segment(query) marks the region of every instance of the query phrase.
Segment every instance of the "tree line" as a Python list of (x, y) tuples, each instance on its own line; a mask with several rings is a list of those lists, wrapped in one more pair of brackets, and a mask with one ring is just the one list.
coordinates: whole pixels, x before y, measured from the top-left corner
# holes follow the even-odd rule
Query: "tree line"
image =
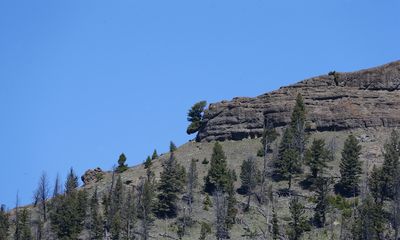
[[(139, 239), (162, 238), (181, 239), (188, 235), (193, 224), (199, 224), (201, 229), (198, 239), (208, 239), (213, 232), (215, 239), (230, 239), (233, 225), (239, 223), (245, 225), (243, 236), (249, 239), (284, 239), (297, 240), (310, 230), (330, 227), (334, 224), (328, 221), (328, 216), (340, 219), (340, 234), (336, 236), (332, 229), (331, 237), (337, 239), (399, 239), (400, 185), (399, 174), (400, 135), (394, 130), (384, 147), (384, 160), (381, 166), (373, 166), (372, 170), (364, 169), (360, 157), (363, 149), (355, 136), (350, 134), (345, 141), (342, 149), (339, 170), (339, 178), (333, 175), (329, 165), (336, 157), (336, 149), (328, 144), (322, 139), (310, 139), (307, 123), (305, 102), (301, 95), (298, 95), (289, 123), (280, 137), (274, 126), (272, 119), (265, 119), (263, 134), (261, 140), (262, 148), (241, 163), (239, 174), (228, 166), (228, 160), (221, 143), (215, 141), (210, 160), (204, 159), (202, 163), (208, 167), (203, 184), (199, 184), (197, 168), (199, 160), (193, 158), (186, 169), (177, 160), (177, 146), (171, 141), (168, 158), (162, 161), (162, 171), (157, 179), (152, 163), (159, 158), (156, 150), (144, 162), (145, 174), (135, 186), (128, 184), (122, 173), (128, 169), (125, 155), (121, 154), (118, 160), (118, 166), (113, 170), (110, 184), (103, 189), (96, 188), (91, 191), (79, 188), (78, 178), (71, 168), (63, 185), (58, 176), (51, 192), (46, 174), (42, 174), (34, 195), (33, 208), (16, 206), (12, 213), (6, 211), (3, 205), (0, 209), (0, 240), (10, 236), (15, 240), (46, 239), (77, 239), (81, 237), (88, 239)], [(189, 111), (190, 133), (198, 131), (201, 127), (205, 102), (199, 102)], [(259, 214), (264, 220), (263, 224), (253, 226), (239, 220), (238, 213), (249, 214)], [(197, 220), (194, 215), (199, 209), (194, 208), (195, 203), (203, 205), (202, 211), (213, 211), (213, 222)], [(173, 236), (154, 228), (156, 219), (160, 221), (172, 221), (171, 229), (175, 232)], [(281, 196), (288, 201), (289, 218), (283, 221), (278, 200)], [(287, 181), (287, 189), (273, 189), (273, 181)], [(311, 193), (311, 197), (302, 195), (299, 186)], [(243, 195), (244, 202), (240, 202), (237, 194)], [(240, 187), (236, 189), (235, 184), (240, 179)]]

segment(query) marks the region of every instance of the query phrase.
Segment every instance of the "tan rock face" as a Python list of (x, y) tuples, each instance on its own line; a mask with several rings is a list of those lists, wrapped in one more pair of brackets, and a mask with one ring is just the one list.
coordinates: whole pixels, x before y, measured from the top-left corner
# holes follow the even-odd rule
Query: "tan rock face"
[(197, 141), (228, 140), (238, 140), (246, 138), (252, 138), (261, 136), (263, 129), (264, 119), (268, 118), (273, 122), (275, 127), (287, 126), (298, 92), (303, 95), (307, 111), (307, 116), (311, 129), (321, 131), (338, 131), (357, 128), (386, 127), (400, 127), (400, 61), (377, 67), (350, 73), (338, 73), (316, 77), (298, 83), (254, 98), (235, 98), (231, 101), (225, 101), (213, 104), (205, 111), (204, 120), (204, 125), (200, 130), (197, 137)]

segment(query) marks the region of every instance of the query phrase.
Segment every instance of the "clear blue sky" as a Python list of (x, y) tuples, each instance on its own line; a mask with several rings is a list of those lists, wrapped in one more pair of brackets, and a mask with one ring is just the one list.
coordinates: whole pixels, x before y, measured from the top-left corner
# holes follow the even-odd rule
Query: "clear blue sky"
[(1, 0), (0, 8), (0, 202), (12, 207), (18, 190), (23, 203), (29, 203), (41, 172), (46, 170), (52, 182), (58, 172), (63, 178), (72, 165), (80, 176), (86, 169), (98, 167), (109, 170), (123, 151), (127, 156), (129, 165), (139, 164), (155, 149), (165, 152), (171, 139), (179, 146), (192, 138), (186, 135), (186, 114), (189, 107), (199, 99), (214, 102), (239, 96), (255, 96), (287, 84), (333, 70), (349, 71), (381, 64), (400, 59), (400, 2), (396, 0), (379, 1), (373, 0), (336, 0), (278, 1), (256, 0), (246, 1), (224, 0), (180, 1), (96, 0), (40, 1)]

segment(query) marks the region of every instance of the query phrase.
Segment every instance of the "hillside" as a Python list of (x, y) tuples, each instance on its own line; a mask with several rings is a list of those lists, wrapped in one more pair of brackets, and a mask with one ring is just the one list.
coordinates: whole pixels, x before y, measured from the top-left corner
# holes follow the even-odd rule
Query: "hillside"
[[(202, 126), (195, 141), (191, 141), (177, 148), (174, 154), (178, 163), (188, 170), (192, 158), (197, 160), (198, 184), (194, 192), (193, 225), (188, 227), (182, 239), (199, 239), (202, 222), (210, 224), (211, 232), (205, 239), (215, 239), (215, 212), (213, 206), (207, 211), (202, 208), (205, 195), (203, 189), (204, 179), (210, 167), (210, 161), (215, 142), (219, 140), (226, 155), (228, 168), (234, 170), (238, 178), (234, 185), (237, 190), (241, 184), (240, 177), (241, 163), (253, 156), (260, 170), (263, 166), (263, 156), (257, 156), (257, 152), (262, 148), (261, 140), (265, 118), (271, 121), (279, 136), (271, 145), (271, 152), (267, 155), (269, 167), (273, 168), (273, 162), (278, 156), (278, 146), (284, 131), (289, 125), (297, 94), (303, 95), (306, 110), (307, 130), (307, 148), (311, 145), (313, 139), (323, 139), (328, 147), (334, 152), (334, 159), (328, 163), (326, 174), (336, 180), (340, 177), (339, 168), (343, 146), (348, 134), (353, 134), (358, 140), (362, 148), (360, 157), (363, 173), (360, 184), (365, 187), (366, 179), (374, 165), (379, 166), (383, 163), (383, 146), (387, 142), (392, 130), (400, 126), (400, 61), (377, 67), (350, 73), (335, 72), (306, 80), (254, 98), (235, 98), (231, 101), (226, 101), (212, 104), (205, 110)], [(271, 239), (272, 203), (260, 204), (254, 195), (251, 199), (250, 211), (245, 211), (247, 197), (236, 192), (238, 214), (230, 231), (230, 239)], [(302, 239), (341, 239), (347, 239), (348, 235), (344, 235), (342, 231), (349, 231), (348, 222), (344, 221), (342, 210), (333, 205), (329, 209), (324, 227), (320, 228), (311, 226), (310, 230), (304, 233)], [(287, 239), (287, 230), (290, 218), (289, 203), (291, 197), (280, 193), (287, 187), (287, 181), (273, 179), (269, 176), (267, 183), (274, 198), (273, 202), (279, 224), (280, 239)], [(310, 174), (309, 168), (303, 164), (303, 172), (295, 175), (293, 179), (292, 195), (299, 196), (301, 201), (305, 206), (307, 217), (312, 217), (315, 204), (315, 191), (304, 186), (303, 182)], [(150, 230), (150, 239), (179, 239), (177, 233), (177, 218), (165, 219), (156, 218)], [(110, 170), (87, 181), (79, 190), (86, 190), (90, 197), (96, 188), (100, 198), (110, 192), (113, 174)], [(121, 177), (125, 190), (135, 188), (146, 178), (146, 170), (142, 164), (131, 168), (117, 175)], [(170, 153), (164, 153), (154, 160), (151, 168), (154, 173), (155, 181), (159, 181), (163, 165), (170, 157)], [(30, 206), (32, 231), (36, 231), (35, 223), (38, 219), (37, 209)], [(180, 215), (184, 213), (187, 206), (182, 199), (185, 194), (180, 194), (178, 203)], [(80, 239), (89, 239), (87, 229), (80, 234)], [(41, 239), (56, 239), (53, 234), (49, 234)], [(392, 234), (392, 230), (386, 230), (384, 239)], [(332, 187), (329, 192), (332, 197), (336, 196)], [(45, 228), (50, 229), (50, 222), (45, 222)], [(136, 227), (140, 233), (140, 219)], [(389, 202), (385, 202), (385, 207), (391, 206)], [(353, 198), (347, 198), (350, 203)], [(361, 194), (357, 199), (361, 201)], [(267, 232), (264, 237), (263, 231)], [(140, 235), (135, 235), (140, 239)]]

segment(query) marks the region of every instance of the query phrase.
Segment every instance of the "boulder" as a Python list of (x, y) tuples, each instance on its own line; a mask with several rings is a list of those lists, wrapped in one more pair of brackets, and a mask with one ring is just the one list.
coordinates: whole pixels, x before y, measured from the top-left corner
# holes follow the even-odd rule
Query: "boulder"
[(90, 183), (97, 182), (102, 179), (102, 178), (104, 174), (103, 170), (100, 168), (98, 167), (94, 169), (90, 169), (85, 172), (83, 176), (81, 176), (81, 179), (85, 186), (86, 185)]

